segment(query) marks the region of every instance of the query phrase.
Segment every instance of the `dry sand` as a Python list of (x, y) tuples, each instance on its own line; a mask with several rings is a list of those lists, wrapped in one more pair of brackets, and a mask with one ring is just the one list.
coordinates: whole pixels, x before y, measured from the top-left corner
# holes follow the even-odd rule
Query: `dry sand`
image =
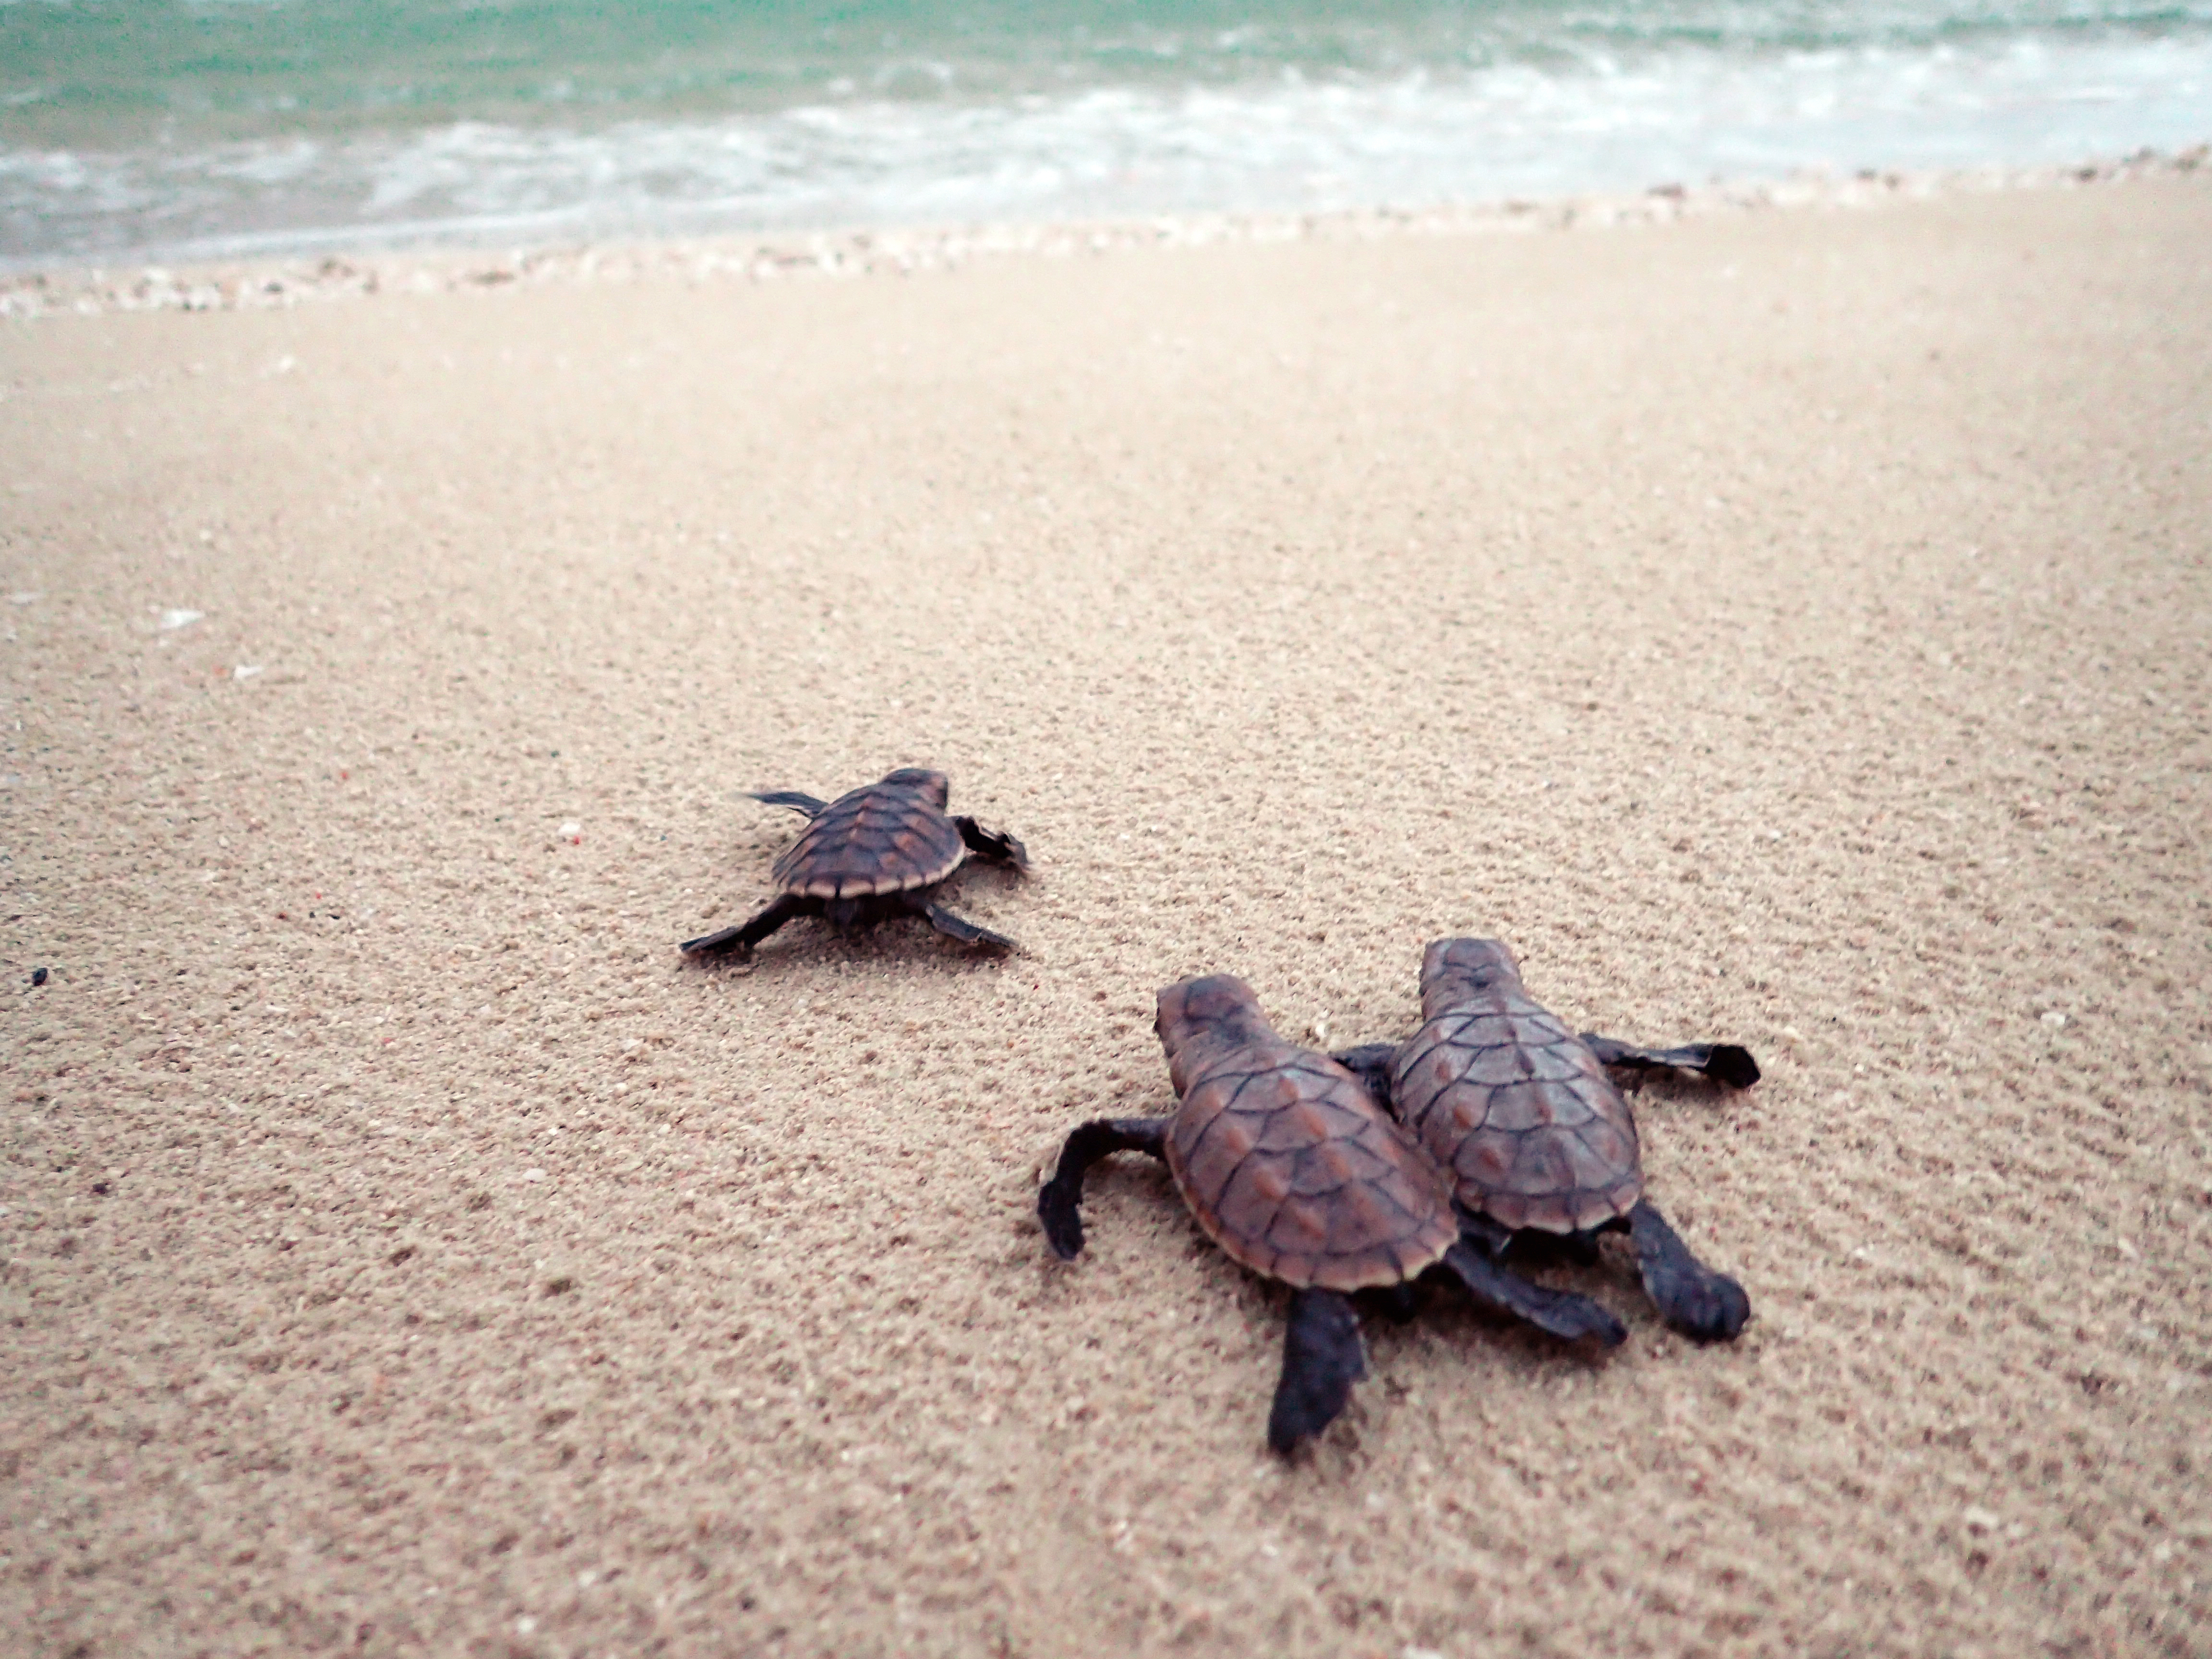
[[(52, 316), (3, 325), (7, 1085), (0, 1518), (8, 1647), (36, 1655), (363, 1654), (2203, 1654), (2212, 1650), (2212, 1013), (2207, 1006), (2212, 499), (2212, 178), (2202, 174), (1598, 231), (1134, 250), (854, 283), (519, 286), (219, 314)], [(1637, 1040), (1742, 1039), (1768, 1066), (1747, 1096), (1656, 1087), (1640, 1105), (1653, 1189), (1695, 1247), (1748, 1285), (1756, 1318), (1739, 1342), (1699, 1350), (1659, 1325), (1624, 1268), (1553, 1270), (1632, 1321), (1612, 1358), (1563, 1352), (1439, 1294), (1410, 1327), (1370, 1322), (1372, 1376), (1315, 1452), (1286, 1468), (1261, 1443), (1285, 1297), (1228, 1264), (1141, 1159), (1094, 1176), (1087, 1257), (1051, 1261), (1030, 1213), (1040, 1166), (1076, 1120), (1165, 1107), (1152, 994), (1194, 970), (1243, 974), (1286, 1032), (1346, 1043), (1406, 1030), (1425, 939), (1496, 932), (1565, 1016)], [(1001, 965), (902, 926), (852, 945), (801, 922), (733, 969), (686, 965), (673, 942), (752, 909), (797, 821), (737, 792), (842, 789), (906, 761), (945, 768), (962, 809), (1025, 836), (1036, 878), (970, 872), (960, 908), (1026, 946)]]

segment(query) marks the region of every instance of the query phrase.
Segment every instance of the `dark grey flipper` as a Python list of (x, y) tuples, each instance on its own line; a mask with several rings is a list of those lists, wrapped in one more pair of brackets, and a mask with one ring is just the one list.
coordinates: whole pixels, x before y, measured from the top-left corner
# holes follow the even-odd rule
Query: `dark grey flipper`
[(945, 908), (917, 896), (911, 903), (912, 913), (925, 918), (939, 933), (963, 943), (1002, 952), (1018, 949), (1015, 940), (966, 920)]
[(1398, 1049), (1389, 1043), (1371, 1043), (1332, 1053), (1329, 1058), (1354, 1073), (1372, 1097), (1387, 1110), (1393, 1110), (1393, 1065)]
[(1027, 872), (1030, 863), (1024, 843), (1011, 834), (990, 830), (979, 825), (973, 817), (957, 816), (951, 820), (957, 828), (966, 846), (980, 858), (994, 862), (1011, 863), (1018, 871)]
[(1269, 1418), (1268, 1444), (1278, 1454), (1289, 1454), (1300, 1441), (1322, 1431), (1340, 1414), (1349, 1399), (1352, 1385), (1366, 1375), (1365, 1356), (1356, 1311), (1341, 1293), (1318, 1289), (1296, 1291), (1291, 1300), (1282, 1366)]
[(776, 791), (763, 793), (750, 793), (750, 798), (765, 805), (784, 807), (799, 811), (810, 818), (820, 813), (829, 803), (802, 792), (792, 791)]
[(1036, 1209), (1049, 1243), (1061, 1260), (1073, 1260), (1083, 1249), (1084, 1232), (1079, 1210), (1085, 1174), (1094, 1163), (1121, 1151), (1138, 1151), (1164, 1159), (1167, 1118), (1095, 1119), (1079, 1126), (1067, 1138), (1052, 1177), (1040, 1191)]
[(1594, 1335), (1607, 1347), (1618, 1346), (1626, 1336), (1626, 1328), (1608, 1310), (1586, 1297), (1540, 1286), (1516, 1276), (1462, 1241), (1447, 1251), (1443, 1262), (1480, 1304), (1519, 1318), (1565, 1341)]
[(1646, 1291), (1668, 1324), (1698, 1340), (1732, 1340), (1741, 1333), (1751, 1313), (1747, 1296), (1739, 1281), (1709, 1269), (1698, 1261), (1647, 1198), (1636, 1203), (1629, 1215), (1630, 1230)]
[(1605, 1066), (1634, 1070), (1674, 1068), (1700, 1073), (1730, 1088), (1745, 1089), (1757, 1083), (1762, 1073), (1748, 1049), (1735, 1044), (1693, 1044), (1663, 1049), (1643, 1048), (1587, 1031), (1579, 1037)]
[(678, 949), (687, 956), (703, 957), (734, 951), (742, 956), (787, 922), (804, 915), (819, 914), (823, 904), (821, 900), (785, 894), (746, 922), (681, 943)]

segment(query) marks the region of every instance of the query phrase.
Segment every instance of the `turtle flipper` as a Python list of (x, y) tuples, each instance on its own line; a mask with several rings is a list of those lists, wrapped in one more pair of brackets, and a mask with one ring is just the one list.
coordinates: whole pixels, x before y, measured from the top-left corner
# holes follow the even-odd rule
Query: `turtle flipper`
[(1703, 1266), (1647, 1198), (1635, 1204), (1627, 1219), (1645, 1289), (1669, 1325), (1699, 1340), (1732, 1340), (1739, 1334), (1751, 1314), (1747, 1296), (1738, 1281)]
[(960, 942), (1000, 952), (1011, 951), (1018, 947), (1013, 939), (974, 923), (941, 906), (919, 899), (911, 905), (913, 913), (927, 920), (939, 933)]
[(1452, 1246), (1444, 1255), (1444, 1263), (1479, 1303), (1519, 1318), (1561, 1340), (1573, 1340), (1587, 1335), (1595, 1335), (1605, 1347), (1615, 1346), (1626, 1339), (1626, 1329), (1611, 1312), (1589, 1299), (1572, 1293), (1553, 1291), (1520, 1278), (1463, 1242)]
[(1340, 1414), (1349, 1399), (1352, 1385), (1367, 1375), (1364, 1352), (1356, 1311), (1344, 1294), (1310, 1287), (1294, 1291), (1290, 1310), (1282, 1366), (1269, 1417), (1267, 1434), (1271, 1449), (1288, 1455), (1301, 1440), (1321, 1432)]
[(955, 816), (951, 820), (958, 830), (965, 845), (978, 857), (994, 862), (1010, 863), (1018, 871), (1026, 872), (1030, 865), (1024, 843), (1009, 833), (994, 831), (981, 827), (972, 816)]
[(789, 921), (803, 915), (820, 913), (823, 901), (796, 895), (784, 894), (744, 924), (726, 927), (711, 934), (683, 942), (678, 948), (684, 955), (699, 957), (734, 951), (741, 956), (749, 954), (752, 947)]
[(1741, 1045), (1698, 1043), (1663, 1049), (1642, 1048), (1595, 1033), (1580, 1033), (1580, 1040), (1607, 1067), (1638, 1071), (1671, 1068), (1694, 1072), (1735, 1090), (1747, 1088), (1758, 1082), (1762, 1073), (1750, 1052)]
[(1370, 1095), (1387, 1110), (1392, 1110), (1393, 1093), (1392, 1066), (1398, 1049), (1389, 1043), (1371, 1043), (1331, 1053), (1329, 1058), (1357, 1076)]
[(1057, 1256), (1072, 1261), (1083, 1249), (1084, 1234), (1079, 1209), (1084, 1177), (1092, 1164), (1119, 1151), (1139, 1151), (1164, 1158), (1166, 1119), (1094, 1119), (1078, 1127), (1067, 1138), (1051, 1179), (1040, 1190), (1037, 1206), (1041, 1224)]
[(811, 818), (819, 814), (829, 804), (817, 798), (798, 791), (775, 791), (762, 793), (749, 793), (750, 798), (765, 805), (785, 807), (799, 811)]

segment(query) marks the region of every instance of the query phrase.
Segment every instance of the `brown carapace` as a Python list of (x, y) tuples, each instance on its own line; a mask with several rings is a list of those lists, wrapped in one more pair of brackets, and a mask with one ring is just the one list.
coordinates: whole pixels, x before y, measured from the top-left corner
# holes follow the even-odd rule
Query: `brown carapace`
[(1014, 941), (956, 915), (933, 902), (933, 894), (971, 855), (1026, 872), (1030, 864), (1023, 843), (1012, 836), (983, 829), (971, 817), (948, 815), (949, 782), (944, 773), (903, 768), (830, 802), (793, 790), (753, 794), (756, 800), (801, 811), (811, 820), (799, 839), (775, 860), (771, 873), (781, 896), (746, 923), (686, 941), (679, 947), (686, 955), (702, 957), (730, 951), (743, 955), (787, 921), (803, 915), (822, 915), (842, 933), (851, 934), (885, 919), (907, 915), (926, 920), (942, 934), (994, 952), (1014, 949)]
[(1510, 1231), (1530, 1227), (1560, 1234), (1595, 1228), (1628, 1213), (1643, 1189), (1637, 1128), (1626, 1101), (1593, 1054), (1561, 1020), (1527, 996), (1510, 955), (1496, 941), (1454, 939), (1431, 945), (1422, 971), (1423, 1025), (1395, 1057), (1390, 1095), (1405, 1126), (1455, 1173), (1462, 1197)]
[(1061, 1259), (1072, 1260), (1082, 1250), (1081, 1186), (1091, 1164), (1120, 1150), (1141, 1151), (1164, 1160), (1199, 1226), (1236, 1262), (1294, 1290), (1285, 1356), (1268, 1426), (1270, 1445), (1282, 1452), (1326, 1427), (1345, 1407), (1352, 1383), (1365, 1374), (1364, 1352), (1349, 1292), (1402, 1286), (1441, 1263), (1481, 1300), (1567, 1336), (1605, 1333), (1611, 1317), (1585, 1299), (1543, 1290), (1504, 1273), (1462, 1242), (1448, 1173), (1392, 1120), (1355, 1076), (1327, 1057), (1285, 1041), (1271, 1028), (1248, 985), (1230, 975), (1183, 981), (1158, 993), (1156, 1024), (1181, 1108), (1169, 1118), (1092, 1120), (1073, 1130), (1037, 1204), (1047, 1237)]
[(1163, 1155), (1179, 1189), (1202, 1230), (1239, 1264), (1296, 1287), (1347, 1291), (1405, 1282), (1442, 1257), (1458, 1236), (1449, 1183), (1342, 1066), (1284, 1041), (1268, 1026), (1249, 987), (1229, 975), (1178, 983), (1160, 994), (1157, 1024), (1182, 1106), (1166, 1125)]
[(1749, 1086), (1759, 1075), (1749, 1052), (1731, 1044), (1650, 1051), (1571, 1030), (1528, 995), (1510, 951), (1496, 939), (1446, 939), (1429, 945), (1421, 971), (1423, 1025), (1403, 1046), (1371, 1045), (1336, 1056), (1389, 1099), (1399, 1120), (1451, 1174), (1470, 1240), (1495, 1259), (1523, 1231), (1566, 1237), (1589, 1250), (1592, 1234), (1624, 1227), (1631, 1233), (1647, 1289), (1671, 1324), (1703, 1340), (1734, 1338), (1748, 1318), (1749, 1304), (1740, 1284), (1698, 1263), (1645, 1194), (1635, 1117), (1607, 1068), (1677, 1067), (1701, 1072), (1735, 1087)]

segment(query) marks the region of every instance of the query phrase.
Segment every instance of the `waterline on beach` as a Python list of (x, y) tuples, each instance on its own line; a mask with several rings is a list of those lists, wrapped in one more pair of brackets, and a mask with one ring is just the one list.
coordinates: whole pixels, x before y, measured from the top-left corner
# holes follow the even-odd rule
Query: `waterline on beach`
[[(1265, 27), (1195, 3), (1144, 8), (1145, 26), (1071, 3), (959, 27), (924, 11), (884, 9), (876, 32), (763, 24), (676, 39), (669, 14), (633, 6), (635, 40), (554, 0), (499, 8), (506, 34), (440, 0), (392, 0), (422, 40), (369, 51), (370, 9), (323, 0), (193, 9), (199, 58), (177, 48), (138, 66), (90, 66), (92, 9), (0, 4), (0, 264), (59, 264), (127, 258), (195, 261), (403, 246), (710, 235), (836, 226), (1066, 222), (1170, 214), (1325, 212), (1560, 196), (1823, 171), (2033, 167), (2187, 145), (2212, 136), (2212, 4), (2087, 15), (2027, 3), (1900, 13), (1868, 0), (1812, 11), (1778, 0), (1721, 8), (1692, 0), (1640, 0), (1571, 12), (1530, 0), (1454, 9), (1403, 3), (1358, 20), (1313, 4)], [(368, 67), (341, 75), (322, 36), (342, 27)], [(177, 9), (154, 0), (147, 12), (157, 43)]]
[(1200, 246), (1217, 242), (1334, 241), (1655, 226), (1709, 215), (1829, 209), (1853, 210), (1956, 191), (2112, 186), (2159, 175), (2212, 177), (2212, 147), (2198, 145), (2170, 155), (2146, 150), (2124, 159), (2057, 167), (1862, 173), (1847, 176), (1797, 173), (1784, 180), (1724, 182), (1695, 188), (1670, 185), (1644, 191), (1443, 205), (1422, 210), (1355, 209), (1328, 213), (1185, 215), (1062, 222), (1003, 222), (968, 226), (860, 227), (747, 235), (514, 241), (498, 251), (433, 247), (293, 255), (242, 253), (228, 261), (115, 262), (96, 265), (0, 271), (0, 317), (119, 311), (258, 309), (384, 293), (468, 292), (509, 286), (675, 281), (688, 283), (919, 276), (1001, 257), (1090, 258), (1128, 249)]

